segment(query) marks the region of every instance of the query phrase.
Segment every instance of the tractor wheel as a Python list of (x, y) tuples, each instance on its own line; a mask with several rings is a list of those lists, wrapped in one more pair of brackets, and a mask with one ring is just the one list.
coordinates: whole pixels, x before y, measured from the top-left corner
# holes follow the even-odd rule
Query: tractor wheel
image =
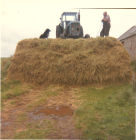
[(89, 34), (85, 34), (85, 37), (83, 38), (90, 38), (90, 35)]
[(80, 28), (80, 37), (83, 37), (83, 29), (81, 25)]
[(58, 24), (58, 26), (56, 26), (56, 38), (59, 38), (61, 33), (61, 28)]

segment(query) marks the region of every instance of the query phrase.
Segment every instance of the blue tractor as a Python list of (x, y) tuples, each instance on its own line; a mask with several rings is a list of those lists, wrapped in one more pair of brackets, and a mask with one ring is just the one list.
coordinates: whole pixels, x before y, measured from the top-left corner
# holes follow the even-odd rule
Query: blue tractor
[(56, 26), (56, 38), (83, 38), (83, 29), (81, 25), (80, 24), (80, 12), (66, 12), (62, 13), (60, 20), (61, 20), (60, 24)]

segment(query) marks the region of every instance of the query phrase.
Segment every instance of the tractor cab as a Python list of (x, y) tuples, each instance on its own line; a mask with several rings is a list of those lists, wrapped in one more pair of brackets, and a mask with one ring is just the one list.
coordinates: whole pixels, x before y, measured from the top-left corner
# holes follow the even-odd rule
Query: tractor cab
[(83, 37), (83, 29), (81, 25), (80, 24), (80, 13), (78, 12), (63, 12), (60, 19), (61, 20), (60, 24), (56, 26), (56, 38), (79, 38)]
[(80, 17), (79, 13), (75, 12), (66, 12), (62, 13), (60, 20), (61, 20), (61, 26), (65, 29), (68, 25), (69, 24), (72, 22), (79, 22), (80, 24), (80, 20), (79, 15)]

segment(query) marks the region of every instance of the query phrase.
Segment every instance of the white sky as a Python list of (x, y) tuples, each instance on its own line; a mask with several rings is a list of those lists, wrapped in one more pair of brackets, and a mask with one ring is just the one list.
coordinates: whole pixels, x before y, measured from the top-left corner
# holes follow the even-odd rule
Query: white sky
[[(135, 8), (136, 4), (136, 0), (100, 0), (1, 0), (1, 5), (0, 9), (2, 10), (1, 13), (1, 20), (2, 18), (1, 27), (1, 55), (2, 57), (6, 57), (10, 56), (14, 54), (17, 43), (19, 41), (26, 38), (37, 38), (39, 37), (41, 33), (43, 33), (46, 28), (50, 28), (51, 29), (50, 38), (55, 38), (56, 31), (56, 25), (58, 25), (60, 21), (60, 16), (63, 12), (68, 11), (79, 11), (74, 9), (75, 8), (92, 8), (97, 7), (101, 8), (108, 7), (106, 8), (115, 7), (115, 8), (120, 7)], [(107, 10), (108, 14), (110, 15), (111, 21), (111, 25), (110, 36), (117, 37), (117, 38), (126, 31), (133, 26), (136, 25), (136, 10)], [(88, 33), (91, 37), (95, 37), (99, 34), (100, 30), (102, 15), (105, 10), (80, 10), (81, 18), (81, 25), (83, 26), (84, 34)]]

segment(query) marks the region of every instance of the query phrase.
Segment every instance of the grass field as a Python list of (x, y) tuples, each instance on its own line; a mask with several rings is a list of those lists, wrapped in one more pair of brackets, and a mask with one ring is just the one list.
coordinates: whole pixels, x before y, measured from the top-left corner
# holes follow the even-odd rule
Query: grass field
[(130, 85), (121, 85), (119, 86), (111, 86), (100, 89), (92, 88), (81, 88), (80, 94), (80, 98), (85, 101), (81, 104), (81, 106), (76, 110), (75, 114), (77, 123), (77, 127), (82, 129), (84, 136), (83, 138), (90, 138), (93, 140), (105, 140), (109, 139), (114, 140), (133, 140), (135, 139), (134, 134), (135, 113), (134, 102), (134, 94), (132, 90), (132, 86)]
[[(135, 116), (135, 110), (134, 95), (131, 84), (112, 85), (104, 87), (93, 87), (89, 86), (75, 87), (70, 87), (51, 85), (47, 87), (37, 87), (23, 83), (19, 81), (12, 80), (8, 80), (6, 77), (8, 68), (10, 64), (9, 60), (2, 59), (2, 63), (4, 62), (6, 64), (2, 64), (2, 92), (2, 119), (4, 120), (2, 123), (2, 138), (33, 139), (43, 139), (47, 138), (49, 139), (53, 137), (57, 139), (64, 138), (69, 138), (69, 136), (73, 134), (73, 128), (81, 133), (81, 135), (79, 138), (77, 133), (74, 138), (88, 139), (93, 140), (134, 140), (135, 138), (134, 130)], [(73, 121), (69, 122), (69, 118), (65, 118), (61, 117), (57, 119), (52, 118), (48, 116), (40, 120), (33, 118), (32, 119), (30, 114), (35, 112), (35, 110), (41, 106), (48, 106), (49, 104), (52, 105), (56, 104), (57, 105), (61, 104), (66, 105), (71, 105), (74, 112), (70, 119), (72, 118)], [(60, 127), (60, 123), (59, 119), (62, 119), (63, 128)], [(4, 124), (9, 124), (8, 127)], [(70, 123), (70, 126), (66, 123)]]

